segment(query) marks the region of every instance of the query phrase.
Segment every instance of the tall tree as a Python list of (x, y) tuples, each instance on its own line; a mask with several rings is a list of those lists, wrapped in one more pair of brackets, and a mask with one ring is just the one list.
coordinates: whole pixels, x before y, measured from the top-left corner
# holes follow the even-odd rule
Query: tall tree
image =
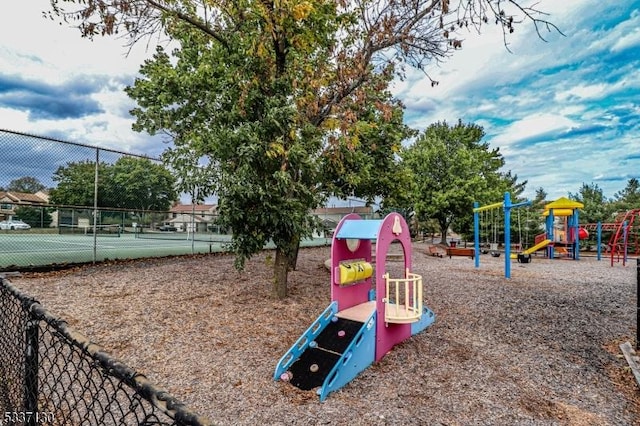
[(614, 208), (618, 211), (626, 211), (640, 208), (640, 181), (635, 178), (630, 178), (627, 183), (624, 189), (614, 194), (614, 202), (613, 200)]
[[(60, 166), (53, 175), (53, 181), (57, 182), (57, 186), (50, 191), (50, 203), (57, 204), (75, 206), (83, 206), (92, 207), (94, 204), (95, 171), (96, 167), (94, 162), (87, 161), (71, 162), (64, 166)], [(108, 196), (109, 192), (110, 184), (107, 171), (108, 165), (105, 163), (100, 163), (98, 169), (99, 180), (98, 185), (98, 207), (113, 207)]]
[[(394, 103), (385, 92), (394, 76), (403, 76), (407, 66), (425, 70), (432, 62), (441, 60), (463, 45), (456, 32), (479, 29), (490, 21), (502, 26), (505, 37), (525, 20), (554, 29), (538, 10), (507, 0), (472, 0), (453, 4), (448, 0), (385, 1), (273, 0), (230, 2), (223, 0), (86, 0), (69, 12), (62, 6), (77, 3), (73, 0), (51, 0), (53, 13), (78, 22), (84, 36), (129, 32), (132, 43), (149, 34), (164, 31), (181, 46), (170, 56), (161, 49), (141, 69), (142, 78), (128, 92), (138, 102), (136, 130), (167, 133), (175, 144), (170, 158), (189, 157), (183, 163), (195, 167), (194, 159), (206, 158), (209, 164), (219, 165), (216, 180), (222, 222), (234, 232), (233, 244), (239, 267), (270, 238), (276, 243), (274, 293), (279, 297), (286, 297), (287, 273), (299, 239), (310, 232), (309, 210), (323, 201), (332, 189), (324, 170), (340, 170), (341, 153), (373, 148), (360, 138), (393, 115)], [(368, 113), (371, 105), (377, 110), (374, 120)]]
[(446, 243), (446, 234), (452, 224), (457, 220), (469, 222), (472, 215), (473, 202), (478, 200), (481, 204), (498, 202), (503, 199), (504, 192), (511, 189), (517, 178), (499, 171), (504, 165), (504, 160), (498, 149), (490, 149), (488, 143), (482, 142), (484, 132), (482, 128), (474, 124), (464, 124), (460, 121), (455, 125), (451, 126), (444, 122), (431, 125), (419, 136), (415, 143), (404, 150), (401, 154), (405, 165), (413, 171), (413, 178), (415, 182), (414, 207), (419, 220), (436, 219), (439, 225), (442, 238), (442, 243)]
[[(204, 157), (209, 165), (216, 165), (216, 191), (219, 198), (220, 224), (232, 231), (231, 249), (237, 254), (237, 266), (242, 267), (245, 260), (272, 240), (276, 246), (273, 293), (278, 297), (286, 297), (288, 272), (294, 261), (299, 240), (310, 233), (315, 224), (308, 212), (331, 195), (356, 195), (372, 200), (377, 195), (391, 201), (402, 196), (402, 190), (394, 190), (391, 186), (408, 179), (393, 159), (403, 139), (413, 133), (402, 122), (402, 108), (386, 89), (393, 75), (385, 69), (373, 74), (350, 90), (351, 94), (338, 94), (344, 104), (318, 105), (318, 91), (322, 91), (323, 81), (336, 73), (347, 74), (353, 70), (339, 70), (329, 61), (326, 43), (334, 34), (337, 17), (334, 4), (327, 2), (314, 9), (294, 9), (281, 26), (291, 32), (284, 37), (293, 44), (272, 59), (273, 35), (259, 31), (262, 26), (284, 18), (267, 14), (259, 8), (254, 15), (255, 22), (248, 18), (238, 24), (244, 29), (227, 34), (234, 48), (217, 43), (207, 44), (189, 27), (177, 26), (171, 35), (182, 44), (171, 56), (162, 49), (140, 69), (143, 76), (126, 92), (140, 104), (133, 112), (138, 119), (135, 129), (152, 132), (165, 131), (172, 135), (174, 146), (164, 157), (172, 159), (174, 168), (197, 170), (193, 165)], [(301, 25), (307, 18), (311, 24)]]
[[(171, 205), (177, 198), (175, 187), (175, 180), (167, 169), (144, 158), (122, 157), (113, 164), (99, 163), (98, 172), (98, 207), (126, 208), (145, 211), (152, 210), (168, 210)], [(50, 192), (51, 203), (64, 205), (94, 207), (95, 163), (87, 161), (69, 163), (58, 168), (52, 179), (58, 184)]]
[(46, 186), (41, 183), (37, 178), (28, 176), (12, 180), (9, 184), (6, 190), (9, 192), (18, 192), (35, 194), (39, 191), (46, 189)]
[(569, 198), (584, 204), (584, 206), (580, 215), (580, 221), (583, 223), (587, 223), (608, 222), (611, 217), (612, 211), (612, 205), (606, 198), (602, 189), (597, 184), (593, 183), (589, 184), (583, 183), (577, 194), (569, 193)]
[(170, 171), (160, 164), (153, 162), (149, 159), (129, 157), (124, 156), (118, 159), (109, 169), (110, 179), (112, 183), (112, 198), (114, 207), (118, 207), (146, 211), (154, 210), (161, 211), (167, 211), (178, 197), (175, 188), (175, 180)]
[(535, 191), (535, 195), (533, 200), (532, 201), (532, 206), (530, 207), (535, 208), (541, 210), (544, 208), (548, 194), (544, 189), (543, 187), (538, 187)]

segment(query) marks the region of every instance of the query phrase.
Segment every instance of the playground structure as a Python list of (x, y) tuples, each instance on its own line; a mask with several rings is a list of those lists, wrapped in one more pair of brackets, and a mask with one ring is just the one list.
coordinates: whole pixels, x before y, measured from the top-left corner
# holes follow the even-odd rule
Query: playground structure
[[(274, 380), (285, 381), (303, 390), (317, 389), (320, 401), (324, 401), (330, 393), (343, 387), (374, 362), (379, 361), (397, 344), (426, 329), (435, 321), (435, 314), (423, 304), (423, 286), (422, 277), (411, 270), (411, 239), (408, 227), (402, 216), (396, 213), (392, 213), (380, 220), (363, 220), (358, 214), (349, 214), (342, 219), (336, 228), (332, 241), (330, 265), (331, 277), (331, 303), (283, 356), (275, 367)], [(385, 264), (391, 244), (396, 241), (400, 243), (404, 256), (404, 278), (391, 278)], [(372, 244), (375, 240), (375, 268), (372, 262)]]
[[(545, 232), (535, 236), (533, 246), (513, 254), (510, 253), (511, 242), (510, 237), (510, 217), (509, 212), (511, 208), (532, 204), (528, 201), (514, 205), (510, 203), (509, 194), (505, 193), (505, 202), (481, 207), (474, 205), (474, 215), (476, 250), (479, 250), (479, 218), (478, 213), (490, 209), (503, 207), (505, 214), (504, 228), (505, 240), (505, 277), (510, 279), (510, 259), (516, 259), (520, 262), (527, 263), (531, 260), (531, 254), (544, 249), (546, 257), (555, 258), (556, 254), (566, 258), (571, 258), (579, 261), (579, 240), (587, 238), (589, 234), (585, 228), (579, 226), (579, 209), (584, 207), (583, 204), (563, 197), (545, 205), (542, 215), (545, 219)], [(479, 267), (479, 259), (476, 259), (476, 267)]]
[(546, 255), (552, 260), (557, 253), (561, 257), (577, 260), (580, 258), (580, 247), (579, 240), (584, 239), (588, 237), (588, 231), (579, 225), (579, 209), (583, 208), (584, 204), (576, 201), (570, 200), (565, 197), (561, 197), (556, 200), (545, 205), (542, 215), (546, 218), (545, 223), (545, 233), (535, 236), (534, 244), (535, 251), (546, 248)]
[(601, 261), (602, 251), (602, 232), (610, 232), (609, 240), (605, 247), (605, 251), (609, 253), (610, 257), (611, 266), (622, 259), (623, 266), (625, 266), (629, 254), (640, 255), (640, 245), (638, 241), (638, 236), (639, 230), (637, 225), (640, 224), (640, 209), (633, 209), (618, 214), (612, 223), (592, 223), (584, 224), (583, 227), (588, 231), (595, 231), (596, 235), (597, 259)]
[(512, 204), (509, 191), (504, 193), (504, 201), (480, 207), (478, 202), (474, 202), (474, 234), (475, 262), (475, 267), (480, 268), (480, 218), (479, 213), (485, 211), (502, 208), (504, 212), (505, 264), (505, 278), (510, 278), (511, 276), (511, 218), (511, 209), (514, 208), (530, 205), (531, 201), (527, 200), (520, 203)]
[(580, 241), (589, 238), (589, 231), (596, 233), (597, 260), (601, 260), (602, 246), (602, 232), (609, 232), (610, 236), (604, 250), (610, 255), (611, 267), (617, 261), (625, 265), (629, 254), (640, 255), (640, 245), (638, 241), (638, 229), (637, 225), (640, 221), (640, 209), (634, 209), (619, 213), (613, 223), (595, 223), (579, 224), (579, 209), (585, 208), (582, 203), (562, 197), (546, 205), (542, 214), (545, 218), (545, 232), (535, 236), (534, 246), (522, 252), (522, 254), (530, 254), (546, 248), (545, 255), (550, 258), (558, 258), (580, 260)]

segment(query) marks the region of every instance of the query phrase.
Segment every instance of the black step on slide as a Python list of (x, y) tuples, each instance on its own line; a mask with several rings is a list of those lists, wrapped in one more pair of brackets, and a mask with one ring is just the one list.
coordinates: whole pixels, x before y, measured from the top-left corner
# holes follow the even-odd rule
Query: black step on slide
[(303, 390), (310, 390), (322, 386), (326, 378), (338, 361), (355, 336), (362, 327), (364, 323), (345, 319), (340, 318), (335, 322), (330, 322), (326, 327), (318, 336), (315, 341), (317, 346), (308, 348), (301, 354), (300, 358), (293, 363), (289, 369), (290, 377), (290, 383)]

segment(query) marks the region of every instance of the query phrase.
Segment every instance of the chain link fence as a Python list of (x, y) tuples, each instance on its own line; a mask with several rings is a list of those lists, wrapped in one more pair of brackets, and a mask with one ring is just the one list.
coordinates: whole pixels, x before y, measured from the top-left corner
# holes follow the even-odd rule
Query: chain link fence
[[(0, 129), (0, 216), (0, 271), (32, 267), (93, 262), (105, 260), (201, 253), (223, 250), (223, 245), (231, 238), (216, 224), (217, 218), (214, 205), (183, 206), (176, 204), (181, 194), (175, 193), (175, 181), (172, 174), (159, 159), (81, 144)], [(158, 243), (146, 241), (151, 239), (162, 241)]]
[[(224, 251), (231, 237), (219, 224), (215, 204), (192, 205), (179, 203), (180, 198), (191, 199), (188, 195), (176, 193), (174, 175), (156, 158), (0, 129), (0, 209), (0, 271), (86, 263), (108, 260), (218, 252)], [(328, 239), (319, 233), (314, 239), (303, 241), (304, 246), (327, 244)]]
[(19, 291), (5, 278), (0, 278), (0, 413), (5, 424), (90, 425), (208, 425), (210, 421), (195, 414), (173, 397), (155, 386), (142, 375), (112, 357), (101, 348), (44, 309), (40, 303)]

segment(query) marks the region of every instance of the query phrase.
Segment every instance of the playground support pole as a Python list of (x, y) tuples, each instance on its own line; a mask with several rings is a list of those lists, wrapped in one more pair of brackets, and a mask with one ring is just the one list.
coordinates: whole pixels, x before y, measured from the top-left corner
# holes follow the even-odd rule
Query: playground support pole
[(578, 209), (574, 209), (573, 218), (573, 234), (574, 238), (573, 245), (574, 243), (573, 252), (573, 256), (574, 260), (579, 260), (580, 256), (579, 255), (580, 244), (579, 231), (579, 214)]
[(600, 221), (598, 221), (596, 226), (597, 236), (597, 260), (600, 261), (601, 259), (601, 241), (602, 225)]
[(479, 203), (475, 201), (473, 205), (474, 207), (474, 239), (475, 261), (475, 268), (479, 268), (480, 264), (480, 252), (479, 229), (479, 214), (477, 210), (479, 207)]
[(628, 223), (626, 220), (623, 225), (623, 237), (624, 245), (623, 262), (623, 266), (626, 266), (628, 250)]
[(503, 202), (497, 202), (499, 203), (494, 203), (489, 205), (481, 206), (483, 207), (478, 207), (477, 210), (479, 212), (485, 211), (497, 208), (503, 207)]
[[(552, 243), (554, 240), (554, 222), (553, 209), (550, 209), (548, 215), (546, 219), (546, 225), (547, 237)], [(551, 242), (547, 247), (548, 259), (554, 259), (554, 246)]]
[(511, 270), (510, 245), (511, 247), (510, 222), (511, 204), (510, 193), (505, 191), (504, 198), (504, 216), (505, 238), (505, 276), (508, 280), (510, 278)]
[(499, 203), (495, 203), (487, 206), (479, 207), (478, 202), (474, 202), (474, 237), (475, 259), (475, 267), (479, 268), (479, 257), (480, 252), (479, 245), (479, 218), (478, 213), (485, 210), (499, 207), (503, 207), (504, 211), (505, 255), (505, 277), (510, 279), (511, 253), (510, 218), (510, 212), (512, 208), (531, 205), (531, 201), (528, 200), (517, 204), (512, 204), (509, 191), (504, 193), (504, 201)]
[(640, 349), (640, 258), (636, 258), (637, 266), (637, 274), (636, 272), (637, 283), (636, 296), (637, 294), (636, 309), (636, 349)]

